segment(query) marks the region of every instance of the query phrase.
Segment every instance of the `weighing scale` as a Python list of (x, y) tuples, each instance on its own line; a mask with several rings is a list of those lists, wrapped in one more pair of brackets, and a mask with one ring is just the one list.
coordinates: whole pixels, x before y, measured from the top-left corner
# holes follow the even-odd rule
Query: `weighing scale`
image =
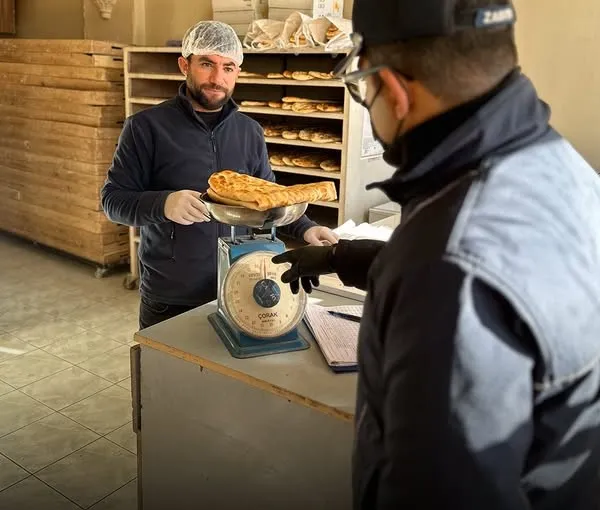
[[(307, 349), (311, 345), (299, 334), (298, 327), (304, 316), (308, 297), (303, 290), (293, 295), (289, 285), (281, 283), (281, 275), (289, 268), (289, 264), (274, 264), (271, 260), (275, 255), (285, 251), (285, 244), (276, 237), (276, 227), (286, 225), (295, 221), (305, 213), (308, 204), (300, 204), (263, 211), (256, 211), (237, 206), (232, 206), (214, 203), (204, 194), (202, 198), (212, 218), (231, 227), (231, 236), (218, 238), (218, 311), (207, 318), (233, 357), (246, 358)], [(241, 226), (266, 230), (270, 229), (270, 234), (236, 235), (236, 226)]]

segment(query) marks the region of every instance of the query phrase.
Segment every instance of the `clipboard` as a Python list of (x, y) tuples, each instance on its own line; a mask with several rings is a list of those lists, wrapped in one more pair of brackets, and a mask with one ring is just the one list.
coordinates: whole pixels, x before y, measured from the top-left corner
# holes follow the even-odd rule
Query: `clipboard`
[(304, 319), (305, 324), (313, 337), (330, 369), (336, 373), (353, 372), (358, 370), (357, 352), (360, 323), (331, 315), (328, 311), (334, 311), (351, 315), (362, 316), (363, 305), (349, 306), (325, 307), (311, 303), (307, 308)]

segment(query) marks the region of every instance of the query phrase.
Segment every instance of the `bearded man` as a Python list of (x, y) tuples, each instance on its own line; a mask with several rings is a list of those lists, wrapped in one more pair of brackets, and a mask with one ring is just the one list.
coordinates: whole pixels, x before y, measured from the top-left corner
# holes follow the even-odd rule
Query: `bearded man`
[[(187, 31), (182, 42), (182, 56), (178, 58), (179, 67), (185, 79), (176, 97), (127, 118), (102, 192), (102, 206), (108, 218), (117, 223), (139, 227), (141, 239), (139, 248), (141, 301), (139, 322), (142, 329), (214, 300), (217, 292), (217, 238), (228, 234), (228, 227), (211, 221), (200, 196), (207, 189), (209, 176), (221, 170), (230, 169), (271, 181), (276, 180), (270, 167), (262, 128), (256, 121), (241, 113), (231, 98), (243, 59), (242, 45), (231, 26), (215, 21), (201, 21)], [(318, 226), (305, 216), (283, 229), (289, 235), (314, 245), (336, 242), (337, 238), (330, 229)]]

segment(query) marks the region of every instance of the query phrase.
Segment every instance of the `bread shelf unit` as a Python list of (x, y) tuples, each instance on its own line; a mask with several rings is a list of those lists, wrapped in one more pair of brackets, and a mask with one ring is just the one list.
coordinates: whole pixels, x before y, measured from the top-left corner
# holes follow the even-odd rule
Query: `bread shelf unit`
[[(343, 111), (333, 113), (318, 111), (307, 114), (264, 106), (240, 106), (240, 110), (262, 124), (280, 124), (286, 129), (307, 127), (336, 132), (341, 138), (341, 142), (325, 143), (271, 136), (264, 137), (270, 154), (282, 151), (298, 154), (311, 154), (338, 162), (340, 170), (332, 172), (321, 169), (282, 165), (271, 165), (280, 183), (290, 184), (329, 180), (334, 181), (338, 189), (337, 202), (310, 204), (307, 214), (317, 222), (335, 227), (350, 219), (363, 222), (370, 207), (382, 202), (376, 193), (367, 199), (364, 192), (365, 176), (360, 174), (362, 165), (353, 164), (349, 158), (349, 149), (360, 144), (362, 138), (363, 120), (363, 108), (352, 102), (343, 83), (336, 79), (327, 80), (315, 79), (307, 81), (285, 78), (267, 78), (267, 73), (281, 73), (286, 70), (330, 72), (345, 54), (325, 52), (316, 48), (299, 48), (292, 51), (277, 50), (265, 51), (245, 50), (244, 71), (260, 74), (265, 77), (241, 77), (237, 80), (234, 98), (239, 105), (242, 100), (279, 102), (284, 95), (338, 103), (343, 106)], [(177, 60), (181, 50), (176, 47), (130, 47), (124, 49), (125, 100), (126, 117), (174, 96), (183, 78), (178, 68)], [(140, 238), (135, 228), (130, 231), (131, 260), (131, 281), (138, 278), (137, 244)], [(367, 180), (374, 174), (369, 168)]]

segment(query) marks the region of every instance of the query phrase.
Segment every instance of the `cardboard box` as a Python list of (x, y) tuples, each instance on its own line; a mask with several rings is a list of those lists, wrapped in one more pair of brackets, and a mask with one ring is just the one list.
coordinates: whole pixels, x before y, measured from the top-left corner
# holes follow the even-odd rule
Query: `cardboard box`
[(268, 5), (267, 0), (212, 0), (213, 14), (213, 19), (231, 25), (237, 35), (244, 36), (247, 32), (248, 28), (253, 21), (259, 19), (266, 19), (268, 16)]
[(328, 16), (343, 17), (343, 0), (268, 0), (268, 18), (283, 21), (294, 12), (300, 12), (314, 18), (322, 16)]

